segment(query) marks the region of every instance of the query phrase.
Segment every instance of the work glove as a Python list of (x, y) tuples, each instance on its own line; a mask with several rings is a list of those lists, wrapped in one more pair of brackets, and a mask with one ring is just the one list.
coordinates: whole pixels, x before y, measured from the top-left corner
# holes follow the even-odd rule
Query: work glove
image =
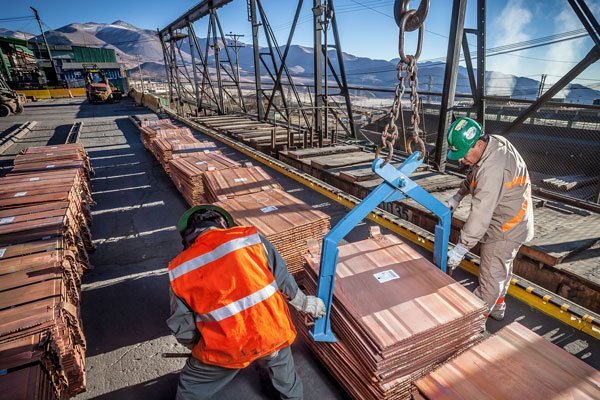
[(448, 256), (447, 267), (449, 269), (450, 273), (455, 270), (463, 259), (465, 255), (469, 250), (461, 244), (457, 244), (452, 250), (448, 252)]
[(310, 315), (316, 319), (323, 317), (326, 314), (324, 302), (318, 297), (314, 296), (307, 296), (299, 289), (297, 293), (290, 303), (295, 309), (299, 311)]
[(454, 196), (445, 201), (446, 206), (451, 210), (449, 211), (453, 212), (459, 206), (460, 202), (460, 200), (458, 200), (457, 201), (456, 196)]

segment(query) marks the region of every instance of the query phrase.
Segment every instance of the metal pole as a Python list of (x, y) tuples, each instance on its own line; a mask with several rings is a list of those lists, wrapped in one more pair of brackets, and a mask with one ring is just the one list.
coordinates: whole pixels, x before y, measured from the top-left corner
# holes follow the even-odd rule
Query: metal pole
[(238, 85), (240, 81), (239, 64), (239, 49), (245, 47), (245, 45), (240, 46), (238, 40), (240, 38), (246, 36), (242, 34), (234, 34), (230, 32), (231, 33), (224, 35), (233, 39), (234, 43), (232, 46), (228, 46), (233, 48), (236, 58), (236, 74)]
[(143, 76), (140, 63), (141, 58), (139, 54), (137, 54), (137, 59), (138, 69), (140, 77), (141, 83), (141, 87), (142, 93), (145, 93), (144, 79)]
[[(56, 83), (59, 83), (60, 81), (59, 73), (51, 52), (50, 48), (48, 44), (46, 36), (42, 26), (41, 20), (39, 15), (38, 10), (33, 7), (29, 7), (34, 13), (36, 19), (38, 23), (41, 33), (44, 42), (46, 47), (51, 64), (55, 74)], [(41, 57), (41, 52), (40, 55)]]
[(313, 0), (313, 13), (314, 53), (314, 84), (315, 88), (314, 105), (314, 117), (313, 128), (311, 131), (311, 148), (312, 146), (312, 135), (315, 131), (319, 137), (322, 133), (322, 119), (321, 110), (323, 101), (322, 96), (322, 35), (321, 16), (323, 13), (323, 7), (320, 0)]
[(252, 27), (253, 55), (254, 66), (255, 84), (256, 91), (257, 113), (258, 120), (264, 120), (265, 118), (262, 101), (261, 75), (260, 70), (260, 53), (258, 37), (259, 33), (259, 26), (257, 22), (257, 15), (256, 0), (249, 0), (248, 4), (250, 16), (249, 16)]
[(507, 136), (511, 133), (541, 107), (545, 103), (552, 98), (574, 79), (596, 61), (600, 59), (600, 46), (594, 46), (582, 60), (534, 102), (520, 115), (514, 120), (504, 132), (503, 135)]
[(466, 6), (467, 0), (454, 0), (453, 2), (451, 22), (444, 78), (444, 84), (442, 94), (442, 100), (440, 108), (440, 115), (436, 145), (436, 153), (435, 160), (440, 172), (444, 172), (446, 167), (448, 146), (446, 138), (448, 129), (451, 123), (451, 110), (455, 97), (461, 46), (463, 34)]
[(477, 0), (477, 82), (477, 91), (478, 95), (477, 112), (477, 120), (481, 125), (483, 130), (485, 131), (485, 112), (486, 104), (485, 89), (486, 85), (485, 81), (486, 67), (486, 60), (485, 56), (486, 48), (486, 0)]

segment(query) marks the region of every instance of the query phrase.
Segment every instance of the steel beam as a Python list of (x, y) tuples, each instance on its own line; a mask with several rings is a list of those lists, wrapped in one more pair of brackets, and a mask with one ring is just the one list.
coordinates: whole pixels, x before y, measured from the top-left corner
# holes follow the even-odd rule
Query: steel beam
[[(281, 65), (277, 67), (276, 78), (274, 84), (274, 86), (268, 101), (266, 111), (265, 113), (268, 114), (275, 98), (276, 91), (281, 89), (281, 93), (283, 93), (281, 81), (282, 76), (291, 44), (292, 39), (295, 32), (301, 9), (303, 4), (303, 0), (299, 0), (297, 5), (292, 24), (286, 45), (283, 55), (281, 59)], [(288, 116), (288, 122), (289, 120), (289, 114)], [(293, 85), (295, 90), (295, 86)]]
[(171, 106), (173, 99), (173, 90), (170, 71), (170, 64), (168, 56), (168, 53), (164, 39), (163, 35), (157, 28), (157, 35), (158, 35), (163, 53), (164, 64), (165, 66), (165, 70), (167, 78), (167, 82), (169, 90), (169, 105)]
[(216, 9), (210, 9), (210, 18), (209, 23), (212, 30), (213, 49), (216, 67), (217, 82), (218, 94), (219, 110), (219, 114), (224, 114), (225, 112), (223, 92), (223, 88), (221, 72), (220, 57), (220, 44), (217, 35), (217, 30), (215, 18)]
[[(232, 72), (230, 74), (225, 67), (224, 70), (228, 75), (234, 83), (236, 87), (239, 99), (238, 105), (240, 106), (242, 112), (247, 112), (245, 105), (240, 85), (239, 78), (239, 67), (237, 75), (235, 72), (233, 63), (227, 42), (216, 10), (214, 10), (214, 15), (220, 35), (221, 40), (224, 45), (228, 63)], [(226, 92), (234, 102), (235, 98), (226, 91)], [(237, 53), (236, 55), (236, 63), (237, 61)]]
[(485, 90), (486, 84), (485, 80), (486, 68), (486, 0), (477, 0), (477, 92), (478, 96), (477, 111), (477, 120), (481, 125), (485, 133), (485, 119), (486, 97)]
[[(351, 135), (351, 137), (356, 138), (356, 132), (354, 124), (353, 112), (351, 103), (349, 90), (343, 58), (343, 53), (341, 47), (340, 37), (337, 24), (337, 20), (333, 2), (333, 0), (330, 0), (330, 7), (333, 11), (332, 26), (332, 30), (336, 44), (336, 54), (338, 61), (341, 83), (340, 90), (342, 95), (345, 99)], [(333, 73), (335, 74), (335, 70), (331, 68)]]
[(568, 84), (591, 65), (600, 59), (600, 46), (595, 45), (584, 58), (541, 96), (535, 101), (520, 115), (515, 119), (503, 133), (504, 137), (510, 134), (550, 99), (551, 99), (558, 93)]
[(257, 109), (257, 116), (259, 121), (264, 120), (265, 116), (262, 101), (261, 73), (260, 72), (260, 52), (258, 36), (259, 34), (259, 27), (257, 19), (257, 13), (256, 0), (248, 0), (249, 16), (252, 28), (253, 56), (254, 68)]
[(208, 72), (207, 60), (205, 56), (208, 52), (203, 53), (193, 26), (190, 22), (189, 28), (191, 36), (193, 39), (193, 44), (197, 51), (198, 57), (202, 66), (202, 82), (199, 88), (200, 96), (198, 103), (199, 105), (199, 109), (203, 109), (203, 104), (204, 98), (207, 93), (205, 89), (206, 82), (208, 81), (208, 84), (213, 97), (212, 98), (214, 103), (218, 108), (217, 97), (212, 81)]
[(600, 25), (591, 11), (584, 0), (568, 0), (574, 11), (587, 31), (591, 39), (594, 41), (595, 45), (600, 47)]
[(470, 87), (473, 98), (474, 104), (477, 104), (479, 100), (478, 97), (477, 89), (474, 71), (468, 44), (467, 32), (465, 31), (462, 38), (462, 46), (469, 82)]
[[(322, 39), (321, 17), (323, 13), (323, 8), (320, 0), (313, 0), (313, 32), (314, 40), (313, 44), (314, 62), (314, 95), (314, 110), (313, 133), (317, 133), (317, 135), (322, 136), (322, 120), (321, 109), (323, 105), (322, 92)], [(311, 140), (310, 146), (314, 145)]]
[(461, 46), (463, 35), (465, 15), (467, 0), (453, 0), (452, 13), (444, 78), (444, 83), (443, 87), (437, 138), (436, 143), (436, 151), (435, 160), (439, 171), (445, 171), (448, 147), (446, 138), (448, 129), (451, 123), (451, 110), (455, 97)]
[(161, 30), (160, 33), (164, 34), (177, 29), (182, 29), (188, 26), (188, 24), (193, 22), (209, 14), (211, 9), (217, 9), (231, 2), (233, 0), (205, 0), (200, 2), (195, 6), (190, 9), (174, 21)]

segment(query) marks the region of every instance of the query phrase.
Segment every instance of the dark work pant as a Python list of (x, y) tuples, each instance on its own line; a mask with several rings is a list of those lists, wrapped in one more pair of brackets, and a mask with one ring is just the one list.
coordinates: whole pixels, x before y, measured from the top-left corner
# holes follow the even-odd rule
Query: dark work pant
[[(201, 400), (210, 399), (232, 381), (240, 370), (205, 364), (191, 355), (181, 372), (177, 391), (176, 400)], [(303, 400), (303, 387), (300, 378), (296, 372), (290, 346), (280, 350), (274, 355), (268, 356), (256, 361), (259, 365), (267, 370), (272, 383), (281, 395), (281, 399), (298, 400)]]

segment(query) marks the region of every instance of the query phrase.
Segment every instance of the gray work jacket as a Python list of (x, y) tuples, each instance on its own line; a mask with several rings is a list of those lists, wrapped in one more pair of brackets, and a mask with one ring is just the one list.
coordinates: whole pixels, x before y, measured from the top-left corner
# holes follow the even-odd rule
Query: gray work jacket
[[(174, 294), (170, 285), (169, 286), (171, 315), (166, 322), (172, 333), (179, 343), (191, 349), (200, 338), (200, 334), (196, 327), (194, 315), (193, 311), (178, 297)], [(266, 250), (269, 268), (275, 278), (277, 284), (280, 291), (290, 299), (294, 298), (299, 290), (296, 281), (289, 272), (285, 262), (272, 244), (267, 239), (260, 235), (261, 240)]]
[(492, 134), (480, 161), (473, 167), (453, 199), (459, 202), (468, 194), (472, 195), (471, 211), (460, 233), (460, 243), (469, 250), (480, 241), (487, 242), (506, 240), (522, 244), (532, 239), (534, 234), (533, 205), (531, 195), (531, 183), (526, 164), (514, 146), (505, 138)]

